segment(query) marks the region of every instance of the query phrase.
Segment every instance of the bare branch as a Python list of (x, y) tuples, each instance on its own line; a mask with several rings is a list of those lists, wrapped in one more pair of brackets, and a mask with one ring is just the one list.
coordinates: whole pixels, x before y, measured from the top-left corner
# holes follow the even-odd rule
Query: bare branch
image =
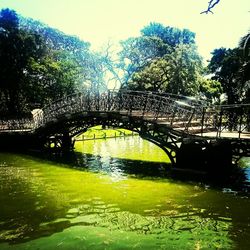
[(199, 14), (203, 14), (206, 13), (204, 14), (212, 13), (213, 14), (212, 10), (215, 6), (216, 5), (221, 1), (219, 0), (211, 0), (208, 2), (208, 6), (207, 10), (204, 11)]

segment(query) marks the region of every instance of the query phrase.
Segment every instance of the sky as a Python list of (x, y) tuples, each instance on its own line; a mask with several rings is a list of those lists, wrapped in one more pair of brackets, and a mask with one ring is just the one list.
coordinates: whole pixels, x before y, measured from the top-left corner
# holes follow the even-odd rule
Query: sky
[(75, 35), (83, 40), (91, 43), (91, 47), (94, 51), (99, 49), (110, 41), (116, 42), (140, 35), (140, 30), (151, 22), (158, 22), (166, 26), (170, 26), (180, 28), (187, 28), (196, 33), (196, 41), (198, 46), (198, 50), (205, 60), (209, 59), (213, 50), (220, 47), (233, 48), (237, 46), (240, 38), (246, 34), (250, 29), (250, 0), (221, 0), (219, 4), (213, 9), (214, 14), (199, 14), (207, 8), (208, 0), (0, 0), (0, 9), (7, 8), (13, 9), (19, 14), (25, 17), (30, 17), (60, 30), (69, 35)]

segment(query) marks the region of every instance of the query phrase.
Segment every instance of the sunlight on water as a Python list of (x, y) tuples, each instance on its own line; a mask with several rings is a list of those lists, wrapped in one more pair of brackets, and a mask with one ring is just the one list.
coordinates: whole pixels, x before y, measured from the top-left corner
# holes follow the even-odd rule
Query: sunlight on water
[(162, 162), (169, 163), (170, 161), (168, 157), (164, 151), (152, 143), (150, 143), (146, 140), (142, 140), (139, 136), (132, 136), (134, 137), (115, 138), (104, 140), (96, 140), (80, 141), (75, 143), (75, 151), (82, 152), (90, 154), (99, 155), (103, 157), (110, 157), (127, 159), (148, 161), (155, 162)]
[[(91, 168), (75, 168), (71, 166), (48, 161), (29, 156), (6, 153), (0, 153), (0, 249), (47, 249), (212, 249), (249, 249), (250, 223), (250, 203), (247, 197), (219, 191), (197, 183), (185, 183), (164, 178), (144, 176), (140, 178), (123, 168), (125, 154), (129, 155), (130, 169), (134, 163), (135, 169), (143, 156), (144, 146), (149, 164), (154, 159), (158, 159), (159, 149), (153, 145), (146, 145), (145, 140), (136, 144), (137, 137), (128, 139), (116, 139), (92, 141), (77, 144), (77, 152), (84, 149), (84, 153), (90, 153), (92, 148), (99, 157), (90, 156), (85, 159), (85, 164), (96, 165), (93, 172)], [(107, 164), (107, 160), (102, 161), (102, 157), (116, 165), (117, 178), (115, 178), (112, 169), (102, 171), (103, 165)], [(101, 171), (95, 171), (99, 167)]]

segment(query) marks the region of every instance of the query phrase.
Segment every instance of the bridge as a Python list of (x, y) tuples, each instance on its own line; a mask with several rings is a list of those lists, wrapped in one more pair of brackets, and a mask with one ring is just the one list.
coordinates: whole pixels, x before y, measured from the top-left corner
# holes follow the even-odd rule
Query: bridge
[(232, 162), (236, 162), (243, 156), (250, 156), (250, 104), (226, 105), (222, 106), (208, 105), (201, 101), (186, 97), (173, 95), (139, 91), (117, 90), (98, 93), (88, 91), (67, 96), (50, 104), (42, 109), (36, 111), (33, 115), (33, 119), (9, 120), (4, 120), (0, 121), (0, 135), (4, 136), (9, 135), (30, 136), (36, 147), (50, 149), (66, 151), (71, 150), (74, 144), (74, 137), (84, 132), (90, 127), (98, 125), (123, 128), (137, 132), (141, 137), (152, 142), (157, 145), (165, 151), (170, 159), (173, 165), (180, 164), (187, 164), (195, 159), (197, 167), (207, 165), (228, 164)]

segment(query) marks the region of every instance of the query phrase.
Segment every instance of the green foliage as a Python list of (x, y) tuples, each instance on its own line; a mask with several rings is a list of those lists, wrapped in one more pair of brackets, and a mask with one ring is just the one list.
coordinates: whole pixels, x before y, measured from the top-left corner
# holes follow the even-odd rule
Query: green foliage
[(137, 90), (138, 89), (143, 89), (155, 91), (166, 92), (170, 92), (176, 94), (183, 94), (188, 95), (197, 94), (199, 86), (198, 83), (198, 78), (202, 69), (201, 64), (201, 60), (198, 55), (195, 51), (194, 45), (189, 45), (179, 44), (172, 53), (168, 54), (161, 58), (154, 61), (148, 65), (141, 71), (135, 73), (131, 82), (129, 85), (134, 87), (138, 86)]
[(208, 66), (210, 72), (214, 74), (212, 79), (220, 82), (222, 86), (223, 90), (226, 94), (228, 98), (228, 103), (231, 104), (238, 103), (242, 101), (247, 101), (247, 94), (250, 89), (244, 89), (248, 80), (247, 81), (246, 72), (247, 67), (244, 66), (248, 65), (243, 61), (242, 53), (239, 48), (231, 49), (219, 48), (221, 49), (215, 49), (212, 53), (212, 58)]
[(169, 74), (170, 68), (169, 64), (165, 59), (161, 58), (162, 59), (155, 60), (153, 61), (141, 71), (137, 72), (134, 73), (131, 82), (129, 82), (129, 88), (136, 90), (141, 90), (156, 91), (160, 90), (161, 91), (166, 91), (167, 87), (168, 87), (170, 78)]
[(28, 112), (35, 107), (41, 107), (54, 100), (77, 91), (83, 90), (87, 87), (97, 90), (103, 86), (103, 80), (102, 65), (100, 62), (100, 56), (89, 51), (90, 44), (80, 40), (79, 38), (66, 35), (58, 30), (51, 28), (37, 21), (20, 17), (13, 10), (3, 9), (0, 13), (0, 62), (1, 66), (0, 71), (0, 113), (6, 115), (16, 115)]
[(198, 79), (201, 75), (202, 71), (202, 63), (201, 59), (196, 50), (195, 46), (191, 44), (181, 44), (176, 47), (172, 54), (166, 55), (170, 68), (169, 73), (170, 71), (170, 79), (169, 86), (167, 91), (175, 94), (192, 95), (197, 95), (199, 88), (199, 84)]
[(36, 34), (30, 32), (26, 32), (19, 29), (18, 24), (18, 18), (16, 13), (8, 9), (5, 9), (0, 12), (0, 66), (1, 64), (0, 72), (0, 76), (1, 104), (1, 109), (6, 109), (0, 111), (12, 114), (16, 114), (21, 112), (23, 108), (23, 103), (22, 88), (24, 76), (26, 72), (29, 62), (30, 58), (38, 59), (44, 53), (43, 48), (40, 37)]
[(248, 32), (245, 36), (240, 39), (239, 47), (242, 49), (243, 59), (243, 64), (241, 68), (242, 72), (242, 82), (243, 82), (241, 91), (244, 95), (245, 102), (246, 102), (250, 103), (250, 32)]
[(63, 52), (63, 59), (61, 56), (61, 60), (70, 61), (77, 67), (78, 77), (76, 86), (78, 90), (83, 90), (87, 87), (96, 90), (99, 88), (105, 88), (103, 77), (102, 62), (99, 55), (95, 53), (89, 52), (90, 44), (86, 42), (81, 40), (77, 37), (67, 35), (60, 31), (56, 29), (50, 27), (38, 21), (28, 18), (20, 17), (20, 25), (23, 29), (28, 30), (34, 30), (42, 36), (48, 49), (54, 53), (53, 51)]
[[(207, 70), (214, 75), (211, 80), (205, 79), (203, 75), (205, 71), (195, 44), (195, 34), (187, 29), (180, 29), (163, 25), (158, 23), (151, 23), (142, 29), (140, 37), (133, 37), (121, 42), (121, 50), (114, 61), (110, 53), (110, 45), (104, 53), (93, 53), (89, 50), (90, 44), (75, 37), (69, 36), (38, 21), (27, 19), (17, 15), (15, 11), (3, 8), (0, 13), (0, 113), (6, 115), (16, 115), (28, 112), (35, 107), (41, 107), (54, 100), (77, 91), (84, 91), (88, 88), (94, 91), (102, 91), (107, 88), (106, 77), (111, 75), (109, 80), (118, 83), (121, 88), (155, 91), (186, 95), (200, 95), (217, 102), (221, 93), (227, 93), (228, 103), (249, 102), (250, 96), (250, 70), (249, 55), (245, 53), (249, 50), (249, 33), (241, 39), (240, 47), (232, 50), (223, 48), (214, 50)], [(242, 53), (242, 47), (247, 48)]]
[(20, 28), (24, 30), (29, 31), (35, 32), (41, 35), (44, 39), (46, 44), (50, 49), (55, 50), (62, 50), (70, 52), (70, 53), (80, 57), (81, 56), (83, 51), (86, 52), (89, 50), (90, 44), (81, 40), (78, 38), (74, 36), (69, 36), (58, 30), (50, 27), (36, 20), (34, 20), (30, 18), (26, 18), (19, 16), (20, 24)]
[(194, 42), (195, 34), (187, 29), (182, 30), (170, 27), (164, 27), (163, 25), (156, 23), (152, 23), (143, 29), (142, 30), (142, 36), (134, 38), (130, 38), (122, 42), (122, 50), (120, 54), (121, 64), (125, 72), (123, 82), (123, 86), (133, 89), (142, 90), (147, 90), (165, 92), (170, 92), (176, 94), (193, 95), (198, 93), (199, 89), (199, 84), (198, 79), (203, 72), (202, 61), (198, 53)]
[(217, 49), (212, 52), (212, 58), (208, 66), (209, 73), (214, 74), (211, 80), (204, 78), (205, 69), (202, 63), (202, 60), (197, 51), (195, 43), (195, 34), (187, 29), (182, 30), (157, 23), (151, 23), (141, 30), (141, 36), (134, 38), (130, 38), (122, 42), (122, 50), (120, 53), (120, 67), (124, 73), (121, 83), (122, 87), (138, 90), (146, 90), (172, 93), (186, 95), (200, 95), (213, 102), (218, 102), (221, 94), (226, 93), (229, 104), (241, 102), (249, 102), (250, 96), (250, 67), (248, 51), (249, 43), (249, 34), (243, 37), (240, 44), (241, 48), (244, 47), (243, 53), (239, 48), (233, 49), (227, 49), (223, 48)]
[(79, 70), (77, 66), (73, 60), (64, 60), (64, 56), (62, 53), (58, 53), (54, 52), (54, 54), (47, 55), (38, 62), (32, 58), (31, 58), (29, 66), (27, 70), (26, 79), (24, 88), (26, 95), (26, 103), (38, 103), (42, 106), (54, 100), (66, 95), (73, 93), (76, 89), (76, 85), (78, 81)]
[(156, 37), (147, 37), (141, 36), (143, 37), (130, 38), (126, 40), (121, 42), (122, 47), (122, 51), (120, 52), (120, 56), (123, 60), (127, 59), (131, 61), (131, 64), (133, 64), (138, 68), (143, 67), (146, 62), (156, 58), (161, 57), (170, 52), (170, 47), (161, 40), (160, 38)]
[(195, 42), (195, 33), (194, 33), (187, 29), (180, 30), (180, 29), (173, 27), (166, 26), (166, 27), (159, 23), (150, 23), (150, 24), (142, 29), (141, 32), (143, 36), (160, 38), (163, 42), (165, 44), (169, 45), (170, 47), (174, 47), (178, 45), (179, 44), (194, 44)]
[(2, 9), (0, 13), (0, 22), (1, 32), (11, 32), (16, 31), (18, 30), (18, 26), (19, 22), (16, 12), (9, 9)]
[(218, 81), (209, 79), (201, 78), (200, 79), (200, 88), (199, 90), (202, 96), (206, 97), (207, 100), (210, 100), (215, 103), (220, 103), (220, 101), (219, 99), (223, 91), (221, 84)]

